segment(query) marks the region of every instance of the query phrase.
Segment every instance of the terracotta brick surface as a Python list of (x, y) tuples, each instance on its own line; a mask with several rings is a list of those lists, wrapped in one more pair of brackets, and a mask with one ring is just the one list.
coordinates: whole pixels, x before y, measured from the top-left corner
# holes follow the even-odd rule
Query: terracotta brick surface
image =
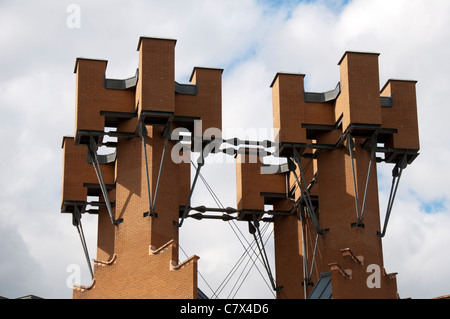
[(176, 107), (175, 116), (201, 117), (202, 123), (202, 133), (209, 128), (217, 128), (218, 130), (222, 130), (222, 115), (221, 111), (222, 91), (222, 69), (205, 68), (195, 67), (191, 76), (191, 84), (197, 86), (197, 95), (189, 95), (177, 94), (175, 95)]
[(397, 148), (420, 150), (417, 113), (416, 92), (416, 81), (394, 80), (389, 80), (383, 89), (381, 95), (393, 98), (393, 106), (382, 108), (383, 127), (388, 128), (395, 128), (399, 131), (391, 137), (388, 143), (388, 147)]
[[(269, 202), (280, 213), (273, 218), (275, 247), (275, 269), (278, 299), (304, 298), (311, 294), (322, 273), (331, 271), (333, 298), (398, 298), (395, 274), (387, 274), (384, 268), (382, 241), (376, 232), (381, 230), (379, 207), (376, 160), (372, 162), (363, 219), (358, 220), (357, 206), (361, 212), (371, 154), (370, 145), (384, 146), (378, 152), (386, 152), (385, 161), (396, 164), (405, 153), (411, 163), (419, 149), (415, 81), (389, 80), (380, 92), (378, 62), (378, 54), (348, 51), (339, 62), (341, 91), (336, 99), (320, 102), (305, 101), (304, 74), (277, 73), (272, 83), (274, 128), (279, 142), (288, 143), (282, 156), (288, 157), (291, 170), (272, 174), (261, 174), (262, 161), (248, 151), (238, 153), (236, 160), (237, 210), (257, 210), (259, 218)], [(74, 289), (73, 298), (197, 298), (197, 255), (179, 261), (178, 244), (178, 225), (180, 208), (186, 204), (191, 184), (191, 163), (173, 161), (171, 155), (179, 151), (177, 141), (168, 140), (164, 160), (163, 153), (165, 142), (164, 129), (185, 128), (193, 133), (195, 120), (202, 120), (199, 135), (221, 135), (222, 69), (197, 67), (193, 69), (188, 93), (175, 90), (175, 40), (141, 37), (138, 44), (139, 58), (139, 76), (136, 86), (125, 90), (104, 88), (107, 60), (77, 59), (75, 70), (76, 75), (75, 138), (66, 137), (63, 141), (63, 174), (62, 201), (86, 201), (89, 194), (97, 193), (100, 203), (105, 200), (96, 186), (98, 181), (92, 166), (86, 161), (87, 149), (86, 140), (92, 134), (101, 135), (105, 128), (105, 112), (118, 112), (117, 132), (125, 135), (118, 137), (115, 162), (102, 165), (115, 220), (123, 219), (122, 223), (112, 225), (106, 206), (99, 206), (97, 259), (94, 264), (94, 280), (91, 286)], [(167, 117), (157, 122), (147, 122), (144, 145), (137, 132), (144, 111), (166, 112)], [(372, 265), (380, 268), (380, 288), (370, 288), (367, 283)], [(314, 211), (309, 211), (295, 176), (300, 180), (302, 190), (308, 189)], [(148, 191), (155, 206), (154, 216), (143, 216), (150, 211)], [(293, 167), (295, 151), (300, 154), (300, 167)], [(381, 96), (390, 102), (382, 107)], [(148, 168), (150, 189), (148, 190), (146, 164)], [(157, 182), (162, 163), (159, 188)], [(350, 153), (348, 142), (354, 144)], [(318, 222), (317, 228), (313, 221), (315, 216)]]
[[(190, 188), (190, 162), (177, 163), (170, 158), (176, 141), (168, 140), (164, 158), (163, 151), (165, 143), (164, 124), (146, 126), (148, 134), (145, 138), (146, 155), (140, 135), (118, 137), (115, 162), (104, 166), (105, 183), (115, 186), (108, 192), (115, 220), (123, 219), (122, 223), (112, 225), (106, 206), (99, 207), (97, 260), (94, 269), (94, 280), (92, 286), (74, 289), (74, 298), (197, 298), (197, 256), (193, 256), (184, 261), (178, 258), (178, 233), (179, 207), (186, 204)], [(139, 41), (139, 75), (136, 87), (123, 90), (104, 89), (107, 60), (77, 59), (75, 70), (77, 76), (76, 99), (76, 135), (81, 131), (104, 131), (105, 117), (101, 112), (117, 112), (121, 114), (137, 114), (135, 118), (120, 118), (117, 124), (117, 133), (136, 133), (142, 111), (170, 112), (173, 116), (170, 129), (186, 126), (191, 131), (194, 119), (202, 119), (203, 132), (211, 127), (221, 129), (221, 69), (194, 68), (192, 83), (197, 86), (197, 95), (175, 94), (174, 67), (174, 56), (175, 40), (142, 37)], [(85, 183), (99, 184), (92, 166), (86, 162), (87, 145), (75, 145), (75, 138), (64, 138), (64, 151), (63, 200), (76, 200), (85, 201), (88, 195)], [(146, 163), (149, 171), (150, 194), (155, 214), (149, 217), (143, 216), (150, 211), (148, 195)], [(158, 189), (157, 182), (162, 163)], [(100, 193), (99, 202), (105, 201)], [(183, 119), (177, 123), (176, 117)]]
[(279, 137), (278, 138), (280, 142), (285, 142), (306, 143), (306, 131), (299, 125), (304, 121), (305, 113), (305, 103), (303, 97), (303, 87), (304, 75), (298, 74), (292, 74), (278, 73), (272, 82), (273, 106), (273, 114), (274, 128), (279, 130)]
[(80, 130), (91, 130), (104, 131), (104, 117), (100, 115), (100, 111), (129, 112), (134, 112), (134, 92), (130, 90), (117, 90), (104, 88), (104, 84), (107, 61), (103, 60), (98, 60), (78, 58), (76, 62), (75, 70), (76, 76), (76, 95), (75, 134)]
[(284, 174), (261, 174), (261, 168), (262, 164), (256, 151), (250, 151), (249, 153), (243, 152), (237, 155), (236, 163), (237, 202), (237, 209), (260, 210), (264, 210), (264, 196), (260, 193), (274, 193), (283, 194), (286, 190), (286, 179)]
[(139, 81), (136, 93), (136, 103), (139, 111), (144, 110), (174, 112), (175, 108), (175, 85), (174, 81), (175, 73), (174, 63), (175, 55), (175, 40), (170, 40), (141, 37), (138, 44), (139, 58)]
[(344, 115), (343, 120), (343, 131), (345, 131), (350, 123), (377, 124), (381, 124), (380, 91), (379, 83), (378, 54), (353, 52), (346, 52), (340, 61), (341, 87), (341, 93), (336, 102), (335, 114), (337, 118), (342, 114)]
[[(87, 162), (87, 155), (88, 147), (83, 145), (77, 147), (73, 137), (65, 137), (63, 140), (63, 163), (62, 200), (71, 201), (85, 201), (87, 196), (87, 188), (83, 186), (85, 183), (98, 184), (98, 180), (93, 165)], [(114, 184), (114, 164), (101, 165), (101, 167), (104, 178), (106, 184)]]
[[(379, 83), (378, 54), (353, 52), (346, 52), (340, 61), (341, 91), (336, 100), (323, 103), (313, 103), (291, 102), (290, 116), (284, 127), (280, 115), (282, 91), (277, 81), (273, 82), (274, 128), (286, 129), (297, 136), (297, 142), (326, 145), (332, 148), (316, 150), (307, 148), (298, 151), (304, 155), (300, 163), (305, 171), (309, 160), (311, 168), (305, 175), (306, 182), (314, 182), (310, 191), (311, 196), (317, 195), (318, 201), (315, 210), (320, 226), (321, 233), (317, 236), (317, 230), (312, 221), (311, 214), (306, 212), (303, 228), (297, 217), (279, 217), (274, 221), (276, 270), (277, 284), (284, 287), (277, 294), (278, 298), (304, 298), (303, 273), (303, 256), (306, 256), (308, 271), (313, 267), (312, 286), (307, 286), (308, 296), (322, 274), (331, 270), (333, 298), (398, 298), (395, 274), (387, 274), (384, 268), (382, 242), (377, 233), (381, 228), (378, 198), (377, 171), (375, 160), (372, 164), (362, 225), (355, 228), (357, 220), (356, 206), (357, 204), (361, 212), (370, 159), (370, 137), (378, 138), (377, 142), (394, 154), (413, 153), (419, 149), (415, 81), (389, 80), (380, 94)], [(366, 283), (371, 274), (369, 265), (380, 266), (380, 288), (370, 288)], [(355, 134), (352, 140), (354, 144), (352, 159), (345, 138), (347, 133)], [(392, 106), (381, 106), (381, 96), (390, 97)], [(288, 174), (290, 189), (295, 188), (296, 182), (292, 172)], [(305, 140), (300, 128), (307, 124), (306, 134), (313, 140)], [(289, 204), (286, 199), (274, 204), (274, 208)], [(355, 171), (356, 192), (358, 201), (356, 205), (352, 160)], [(300, 200), (301, 194), (298, 187), (294, 191), (295, 200)], [(348, 251), (362, 260), (362, 265), (354, 260)], [(301, 85), (297, 84), (295, 89), (289, 89), (290, 97)], [(305, 238), (306, 251), (303, 250), (303, 238)], [(314, 264), (311, 257), (316, 249)], [(341, 125), (331, 128), (342, 119)], [(297, 93), (297, 99), (302, 99), (302, 95)], [(381, 133), (383, 129), (388, 129), (388, 133)], [(300, 175), (297, 167), (296, 174)]]

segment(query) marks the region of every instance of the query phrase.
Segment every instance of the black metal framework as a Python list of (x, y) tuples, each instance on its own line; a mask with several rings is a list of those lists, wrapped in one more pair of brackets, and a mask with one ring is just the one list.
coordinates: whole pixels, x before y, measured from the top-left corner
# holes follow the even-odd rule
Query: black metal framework
[(200, 153), (200, 156), (197, 162), (196, 174), (195, 174), (193, 182), (191, 187), (190, 190), (183, 212), (181, 216), (181, 220), (179, 222), (175, 221), (173, 222), (175, 226), (180, 227), (181, 227), (184, 222), (185, 219), (188, 215), (188, 210), (193, 193), (194, 190), (197, 183), (201, 168), (204, 166), (205, 156), (203, 147)]
[(103, 176), (99, 159), (97, 152), (98, 146), (93, 137), (91, 136), (89, 145), (88, 150), (88, 162), (92, 162), (96, 175), (98, 179), (100, 188), (107, 208), (112, 224), (117, 225), (123, 222), (123, 219), (119, 219), (115, 220), (114, 217), (105, 182)]
[(282, 286), (277, 286), (270, 267), (269, 261), (260, 230), (260, 224), (258, 220), (254, 214), (254, 221), (248, 221), (249, 231), (253, 236), (258, 249), (260, 254), (263, 265), (266, 270), (273, 290), (278, 291), (282, 289)]
[(407, 156), (406, 153), (403, 157), (401, 162), (396, 164), (394, 168), (393, 167), (392, 176), (393, 176), (391, 188), (388, 202), (386, 214), (383, 228), (382, 232), (377, 232), (378, 237), (384, 237), (385, 235), (390, 216), (397, 191), (400, 179), (403, 171), (407, 166), (408, 164), (407, 160)]
[(77, 229), (83, 249), (87, 263), (89, 271), (91, 275), (91, 278), (94, 279), (94, 276), (92, 266), (90, 260), (89, 254), (83, 230), (81, 220), (82, 215), (80, 209), (79, 211), (78, 205), (74, 205), (74, 211), (72, 215), (72, 223)]
[(304, 176), (299, 153), (295, 147), (293, 150), (294, 155), (294, 159), (296, 163), (300, 173), (301, 179), (303, 181), (304, 189), (303, 191), (302, 184), (299, 179), (297, 175), (295, 170), (292, 171), (297, 183), (301, 193), (301, 196), (306, 205), (306, 207), (310, 215), (315, 227), (318, 234), (322, 234), (324, 231), (320, 229), (320, 225), (313, 206), (306, 181)]
[(376, 135), (372, 136), (369, 140), (368, 146), (370, 153), (370, 157), (367, 175), (366, 180), (362, 206), (360, 210), (359, 206), (358, 191), (356, 181), (354, 161), (353, 150), (355, 146), (352, 135), (348, 133), (347, 138), (347, 146), (349, 151), (352, 169), (353, 180), (355, 201), (355, 206), (357, 217), (357, 222), (350, 225), (353, 227), (364, 227), (363, 221), (364, 217), (365, 209), (366, 202), (372, 167), (376, 149)]
[[(216, 138), (212, 141), (195, 136), (194, 141), (201, 140), (201, 148), (193, 150), (200, 152), (194, 177), (185, 206), (180, 206), (179, 221), (174, 221), (173, 225), (181, 228), (186, 218), (201, 219), (215, 219), (225, 221), (247, 221), (270, 281), (273, 291), (280, 291), (282, 287), (277, 286), (271, 270), (259, 227), (260, 222), (273, 222), (275, 218), (296, 213), (301, 223), (303, 240), (303, 282), (305, 299), (307, 296), (307, 286), (313, 286), (312, 278), (314, 269), (319, 236), (328, 233), (329, 229), (321, 229), (319, 215), (317, 209), (317, 199), (310, 194), (311, 187), (315, 184), (317, 175), (310, 181), (306, 181), (302, 165), (302, 158), (315, 159), (320, 152), (331, 151), (345, 146), (349, 152), (352, 170), (356, 213), (357, 221), (351, 224), (352, 227), (364, 227), (365, 209), (373, 162), (395, 163), (392, 183), (383, 230), (376, 235), (384, 238), (403, 169), (419, 155), (417, 150), (392, 149), (378, 146), (385, 142), (389, 136), (395, 133), (396, 129), (383, 129), (378, 126), (359, 124), (351, 124), (348, 128), (338, 139), (335, 144), (305, 143), (276, 143), (268, 140), (260, 141), (252, 141), (235, 138), (228, 139)], [(252, 150), (261, 158), (272, 155), (286, 159), (287, 163), (277, 169), (276, 173), (284, 174), (292, 172), (301, 195), (293, 203), (291, 208), (285, 211), (269, 210), (239, 210), (231, 207), (214, 208), (202, 206), (190, 207), (191, 199), (207, 155), (212, 151), (211, 142), (215, 143), (213, 152), (221, 152), (235, 157), (240, 153)], [(169, 112), (161, 112), (143, 111), (135, 133), (80, 131), (79, 135), (88, 148), (88, 162), (93, 164), (99, 182), (98, 186), (104, 198), (105, 203), (97, 202), (94, 206), (106, 205), (112, 223), (118, 226), (124, 219), (115, 220), (113, 216), (112, 204), (108, 196), (109, 186), (105, 184), (100, 165), (115, 161), (115, 154), (105, 156), (97, 154), (99, 140), (105, 135), (116, 137), (141, 137), (144, 155), (147, 181), (148, 211), (143, 216), (158, 217), (155, 207), (167, 148), (171, 134), (172, 122), (192, 124), (195, 118), (175, 117)], [(155, 125), (164, 126), (162, 134), (164, 142), (155, 190), (153, 198), (150, 186), (150, 176), (146, 148), (147, 130), (146, 125)], [(361, 208), (359, 204), (360, 196), (357, 186), (354, 159), (355, 139), (364, 140), (361, 147), (370, 153), (368, 168)], [(77, 228), (92, 278), (93, 273), (81, 223), (81, 213), (78, 203), (65, 203), (73, 209), (73, 224)], [(306, 247), (306, 219), (310, 217), (316, 231), (310, 266), (308, 262), (309, 258)], [(304, 127), (310, 134), (314, 135), (321, 131), (329, 131), (341, 128), (342, 116), (334, 126), (305, 125)], [(287, 189), (285, 194), (260, 193), (271, 202), (280, 199), (293, 199), (292, 190)], [(120, 118), (133, 118), (135, 114), (120, 114)], [(375, 153), (385, 153), (385, 160), (376, 157)], [(84, 209), (88, 203), (84, 201), (83, 212), (89, 212)], [(108, 113), (111, 118), (118, 115)], [(207, 214), (208, 213), (222, 213), (221, 215)], [(306, 148), (313, 152), (305, 152)], [(219, 147), (228, 144), (226, 148)], [(93, 210), (89, 213), (99, 212)], [(338, 87), (333, 94), (337, 93)], [(193, 131), (191, 126), (189, 131)]]
[(165, 156), (166, 151), (171, 130), (172, 119), (168, 119), (164, 129), (162, 135), (165, 139), (164, 145), (161, 158), (157, 179), (153, 201), (152, 200), (150, 182), (150, 176), (149, 174), (148, 163), (146, 145), (146, 139), (148, 132), (145, 126), (145, 122), (143, 120), (139, 122), (137, 130), (138, 135), (141, 137), (142, 141), (143, 148), (146, 173), (147, 187), (148, 201), (149, 211), (144, 213), (143, 216), (146, 217), (151, 216), (156, 217), (158, 216), (155, 210), (156, 202), (160, 183), (162, 172)]

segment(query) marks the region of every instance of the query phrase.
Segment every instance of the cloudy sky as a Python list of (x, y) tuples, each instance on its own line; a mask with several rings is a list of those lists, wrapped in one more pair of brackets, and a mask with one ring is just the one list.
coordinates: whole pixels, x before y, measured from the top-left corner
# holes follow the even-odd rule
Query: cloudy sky
[[(0, 296), (12, 298), (32, 294), (47, 298), (71, 298), (72, 292), (67, 283), (73, 264), (80, 267), (82, 284), (90, 284), (90, 278), (76, 229), (71, 224), (71, 216), (60, 214), (62, 158), (61, 142), (64, 135), (73, 135), (74, 125), (75, 78), (73, 71), (76, 57), (108, 59), (107, 77), (124, 78), (133, 76), (138, 65), (137, 43), (140, 35), (176, 39), (176, 81), (187, 84), (193, 66), (223, 67), (223, 125), (225, 133), (251, 127), (264, 132), (272, 126), (271, 81), (277, 72), (305, 73), (306, 90), (319, 92), (333, 89), (339, 80), (339, 60), (346, 50), (380, 52), (380, 86), (391, 78), (416, 80), (421, 144), (421, 155), (403, 174), (387, 233), (383, 241), (386, 272), (399, 272), (397, 280), (400, 297), (430, 298), (450, 293), (450, 253), (447, 246), (450, 241), (450, 169), (450, 137), (445, 131), (450, 113), (447, 96), (450, 85), (450, 26), (450, 0), (344, 0), (331, 1), (269, 0), (113, 1), (17, 1), (1, 0), (0, 5), (0, 234)], [(181, 231), (181, 246), (188, 255), (199, 254), (199, 269), (207, 284), (199, 277), (199, 287), (211, 297), (244, 250), (228, 224), (216, 221), (211, 222), (188, 220)], [(235, 206), (234, 164), (205, 165), (204, 176), (224, 206)], [(226, 288), (219, 297), (274, 297), (261, 276), (254, 267), (240, 289)], [(379, 164), (380, 209), (383, 222), (390, 184), (390, 166)], [(96, 232), (95, 216), (85, 216), (83, 220), (91, 258), (95, 258)], [(197, 204), (215, 205), (201, 182), (194, 200)], [(268, 252), (274, 250), (269, 239)], [(229, 285), (239, 281), (233, 278)]]

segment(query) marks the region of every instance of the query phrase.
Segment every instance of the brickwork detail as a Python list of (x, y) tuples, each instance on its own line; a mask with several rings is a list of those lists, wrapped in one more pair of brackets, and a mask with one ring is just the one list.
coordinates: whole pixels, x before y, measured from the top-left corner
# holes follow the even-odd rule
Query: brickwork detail
[[(122, 80), (106, 79), (107, 60), (77, 59), (75, 68), (76, 82), (75, 136), (63, 138), (64, 164), (63, 169), (62, 212), (73, 214), (77, 211), (98, 214), (98, 237), (97, 258), (94, 262), (94, 279), (90, 287), (76, 287), (73, 298), (197, 298), (197, 256), (193, 256), (184, 261), (178, 258), (178, 223), (180, 207), (185, 205), (190, 189), (190, 163), (174, 163), (170, 156), (176, 142), (166, 138), (167, 133), (178, 127), (193, 129), (194, 120), (203, 120), (203, 128), (214, 127), (221, 129), (221, 69), (205, 68), (194, 68), (190, 83), (177, 90), (174, 75), (175, 40), (141, 37), (138, 44), (139, 58), (139, 68), (134, 77)], [(93, 146), (113, 146), (114, 154), (108, 158), (103, 157), (99, 161), (100, 171), (107, 194), (106, 199), (101, 189), (102, 183), (88, 159), (89, 149)], [(105, 139), (106, 135), (117, 138), (117, 142), (106, 144)], [(99, 206), (96, 210), (87, 210), (88, 204)], [(98, 197), (98, 204), (88, 200), (93, 197)], [(111, 216), (106, 204), (107, 200), (110, 202)], [(153, 203), (149, 202), (149, 193)]]
[[(377, 163), (392, 164), (394, 178), (399, 178), (403, 170), (418, 157), (419, 145), (415, 81), (391, 80), (380, 90), (377, 53), (346, 52), (339, 62), (341, 80), (333, 90), (321, 93), (304, 92), (304, 74), (277, 73), (272, 83), (274, 142), (261, 142), (265, 149), (275, 146), (275, 156), (280, 158), (282, 165), (263, 166), (263, 153), (247, 145), (231, 152), (236, 156), (236, 185), (237, 207), (211, 211), (227, 213), (215, 219), (245, 221), (254, 232), (261, 222), (273, 222), (275, 241), (275, 289), (279, 298), (306, 298), (312, 294), (323, 274), (330, 273), (333, 298), (398, 298), (395, 274), (387, 274), (384, 269), (382, 242), (385, 229), (380, 221), (377, 173)], [(73, 224), (78, 227), (82, 215), (88, 213), (98, 214), (97, 258), (94, 262), (92, 285), (85, 287), (75, 287), (73, 298), (198, 298), (197, 265), (199, 257), (195, 255), (183, 261), (179, 259), (179, 230), (185, 217), (206, 218), (207, 208), (192, 208), (187, 201), (191, 190), (191, 162), (175, 162), (170, 155), (179, 151), (179, 141), (170, 134), (181, 128), (196, 138), (201, 136), (200, 151), (213, 139), (239, 146), (237, 141), (221, 140), (222, 114), (221, 105), (222, 69), (194, 67), (189, 84), (179, 84), (174, 80), (175, 40), (141, 37), (138, 42), (139, 66), (135, 76), (124, 80), (106, 79), (106, 60), (77, 59), (75, 67), (76, 81), (75, 126), (74, 137), (63, 137), (63, 175), (61, 212), (73, 214)], [(372, 269), (380, 269), (380, 279), (373, 285), (368, 282)], [(113, 147), (113, 154), (100, 154), (97, 148), (103, 145)], [(116, 142), (107, 141), (106, 136), (117, 138)], [(200, 213), (186, 215), (193, 209)]]
[[(309, 296), (324, 273), (331, 272), (332, 298), (398, 298), (395, 274), (385, 274), (383, 259), (376, 162), (393, 163), (395, 172), (402, 170), (417, 157), (419, 149), (415, 81), (389, 80), (380, 93), (378, 67), (378, 54), (354, 52), (346, 52), (339, 63), (341, 80), (335, 89), (325, 93), (311, 93), (304, 90), (304, 74), (277, 73), (272, 83), (274, 128), (278, 134), (277, 139), (279, 156), (287, 159), (288, 167), (269, 178), (259, 173), (263, 162), (253, 163), (245, 162), (237, 163), (237, 201), (248, 210), (264, 210), (264, 205), (273, 205), (273, 211), (288, 211), (292, 214), (274, 216), (275, 260), (278, 298), (304, 298)], [(369, 264), (380, 268), (380, 284), (375, 288), (366, 282), (371, 274)]]

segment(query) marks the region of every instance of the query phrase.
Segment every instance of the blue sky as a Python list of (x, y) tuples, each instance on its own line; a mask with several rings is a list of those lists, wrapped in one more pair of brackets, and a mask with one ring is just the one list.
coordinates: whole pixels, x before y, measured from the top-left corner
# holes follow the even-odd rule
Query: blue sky
[[(77, 57), (108, 59), (107, 77), (124, 78), (134, 75), (138, 62), (136, 47), (140, 35), (176, 39), (176, 80), (186, 83), (194, 66), (223, 67), (223, 125), (225, 129), (250, 128), (269, 130), (272, 126), (272, 108), (270, 84), (276, 72), (305, 73), (307, 90), (319, 92), (333, 89), (339, 80), (338, 61), (346, 50), (380, 52), (380, 86), (390, 78), (416, 79), (421, 147), (421, 155), (403, 174), (383, 245), (386, 272), (398, 272), (398, 286), (401, 297), (429, 298), (450, 293), (449, 257), (446, 245), (450, 240), (450, 213), (448, 203), (450, 196), (450, 172), (447, 168), (450, 157), (450, 136), (444, 132), (450, 112), (446, 102), (450, 83), (449, 75), (450, 1), (443, 0), (264, 1), (260, 0), (212, 1), (204, 0), (182, 1), (45, 1), (0, 1), (0, 100), (0, 190), (0, 212), (2, 220), (0, 239), (0, 295), (12, 298), (32, 293), (47, 298), (71, 298), (71, 290), (66, 287), (67, 267), (75, 263), (81, 266), (83, 284), (89, 284), (89, 277), (80, 243), (70, 218), (60, 214), (62, 154), (61, 141), (63, 135), (73, 135), (75, 88), (74, 65)], [(181, 245), (188, 253), (200, 255), (199, 268), (211, 285), (218, 286), (241, 252), (240, 245), (229, 244), (233, 235), (227, 225), (212, 224), (203, 228), (204, 236), (198, 239), (198, 223), (185, 223)], [(234, 163), (218, 167), (212, 165), (204, 168), (204, 175), (225, 206), (236, 206)], [(236, 297), (273, 297), (257, 273), (250, 276)], [(383, 222), (391, 181), (392, 167), (379, 164), (380, 214)], [(87, 216), (83, 219), (91, 255), (95, 259), (96, 220)], [(74, 2), (81, 8), (81, 28), (69, 28), (67, 7)], [(213, 199), (195, 195), (198, 204), (214, 205)], [(214, 241), (214, 247), (204, 244)], [(200, 183), (199, 190), (207, 191)]]
[(420, 208), (423, 211), (429, 214), (439, 213), (442, 212), (447, 212), (448, 210), (447, 205), (447, 201), (446, 197), (441, 199), (437, 199), (421, 203)]

